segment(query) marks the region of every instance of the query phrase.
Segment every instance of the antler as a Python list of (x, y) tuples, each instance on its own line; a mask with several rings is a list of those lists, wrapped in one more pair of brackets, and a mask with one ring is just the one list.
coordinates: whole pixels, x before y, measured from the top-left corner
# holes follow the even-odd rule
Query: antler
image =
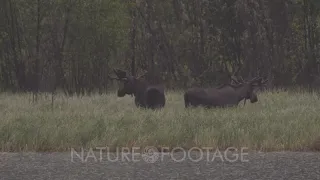
[(237, 84), (233, 84), (237, 86), (244, 84), (245, 83), (247, 83), (240, 75), (240, 81), (236, 79), (233, 77), (230, 78)]
[(232, 82), (233, 81), (237, 84), (241, 84), (233, 75), (231, 78)]
[(241, 79), (242, 83), (246, 81), (242, 78), (242, 77), (241, 75), (240, 78)]
[(144, 76), (149, 72), (145, 71), (144, 70), (143, 74), (142, 74), (135, 78), (138, 79), (139, 79)]
[(125, 71), (119, 69), (113, 68), (113, 70), (117, 77), (111, 77), (109, 74), (108, 77), (109, 79), (114, 80), (122, 81), (127, 80), (126, 73)]
[(113, 68), (113, 70), (117, 77), (121, 79), (124, 78), (128, 77), (127, 76), (127, 75), (126, 71), (121, 70), (119, 69)]
[(109, 75), (108, 74), (108, 78), (112, 80), (125, 81), (128, 79), (126, 77), (124, 78), (112, 77)]
[(238, 73), (240, 70), (241, 69), (239, 65), (238, 67), (233, 66), (231, 71), (233, 72), (230, 72), (229, 69), (230, 68), (228, 68), (226, 63), (223, 63), (223, 67), (226, 74), (227, 74), (228, 78), (232, 78), (230, 79), (234, 81), (237, 83), (239, 83), (239, 81), (234, 78)]
[(256, 77), (249, 81), (250, 82), (255, 82), (260, 81), (261, 83), (262, 77)]
[(253, 86), (261, 86), (259, 87), (266, 86), (267, 85), (268, 79), (263, 80), (263, 78), (261, 77), (257, 77), (250, 81), (252, 83), (258, 83)]
[(268, 81), (268, 79), (265, 80), (264, 79), (261, 83), (260, 81), (261, 86), (266, 86)]
[(112, 80), (120, 80), (120, 79), (116, 77), (112, 77), (109, 75), (108, 74), (108, 78)]

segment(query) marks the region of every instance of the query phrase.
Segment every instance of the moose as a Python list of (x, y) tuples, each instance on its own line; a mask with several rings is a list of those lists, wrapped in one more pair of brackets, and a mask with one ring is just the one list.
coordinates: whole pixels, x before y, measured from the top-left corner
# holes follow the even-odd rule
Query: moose
[(151, 109), (155, 110), (156, 109), (160, 109), (164, 107), (166, 102), (164, 90), (164, 87), (161, 85), (152, 85), (149, 83), (145, 81), (140, 80), (140, 78), (146, 74), (146, 73), (138, 77), (133, 77), (135, 76), (130, 75), (125, 71), (118, 69), (112, 69), (117, 77), (113, 77), (109, 76), (109, 78), (114, 79), (120, 81), (122, 86), (118, 88), (117, 95), (119, 97), (123, 97), (126, 95), (130, 95), (135, 97), (135, 105), (138, 107)]
[(187, 108), (191, 106), (195, 107), (202, 106), (207, 108), (218, 107), (223, 107), (221, 108), (236, 106), (244, 99), (244, 105), (249, 98), (251, 103), (256, 103), (258, 100), (255, 90), (258, 87), (265, 85), (268, 80), (264, 80), (260, 77), (253, 78), (252, 80), (246, 82), (244, 81), (240, 82), (231, 76), (231, 78), (235, 83), (224, 84), (218, 87), (214, 88), (197, 88), (199, 87), (189, 89), (185, 92), (184, 97), (185, 107)]

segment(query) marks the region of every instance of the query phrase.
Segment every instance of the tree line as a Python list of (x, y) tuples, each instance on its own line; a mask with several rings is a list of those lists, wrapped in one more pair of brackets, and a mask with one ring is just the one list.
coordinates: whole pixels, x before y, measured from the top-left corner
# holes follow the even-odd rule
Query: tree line
[(319, 52), (320, 32), (319, 26), (320, 4), (319, 0), (170, 0), (166, 1), (152, 0), (138, 0), (134, 1), (114, 0), (57, 0), (53, 1), (41, 0), (28, 1), (14, 0), (0, 0), (0, 86), (3, 91), (24, 92), (28, 91), (37, 92), (52, 92), (60, 89), (67, 94), (82, 94), (95, 92), (104, 93), (113, 85), (108, 77), (114, 67), (125, 69), (133, 75), (138, 75), (144, 71), (148, 72), (146, 78), (149, 82), (164, 83), (169, 88), (183, 88), (196, 85), (201, 86), (212, 86), (230, 81), (231, 76), (250, 78), (257, 76), (268, 78), (270, 87), (284, 87), (293, 86), (316, 87), (320, 80)]

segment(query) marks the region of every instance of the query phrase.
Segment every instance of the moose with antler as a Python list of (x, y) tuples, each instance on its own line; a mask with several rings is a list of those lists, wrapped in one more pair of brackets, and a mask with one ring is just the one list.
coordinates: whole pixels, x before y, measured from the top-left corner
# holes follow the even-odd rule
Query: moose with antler
[(126, 95), (130, 95), (135, 97), (135, 105), (138, 107), (153, 109), (156, 109), (163, 108), (165, 105), (166, 100), (165, 99), (164, 87), (161, 85), (152, 85), (149, 83), (145, 81), (140, 80), (140, 78), (146, 74), (146, 73), (138, 77), (133, 77), (135, 76), (130, 75), (125, 71), (118, 69), (113, 69), (114, 72), (117, 77), (110, 77), (109, 75), (109, 78), (117, 80), (121, 82), (123, 86), (119, 88), (117, 92), (117, 96), (119, 97), (123, 97)]
[(208, 108), (213, 107), (226, 107), (237, 106), (244, 98), (244, 104), (247, 99), (250, 99), (250, 102), (253, 103), (257, 102), (258, 100), (257, 96), (255, 92), (255, 89), (261, 86), (265, 85), (268, 80), (264, 80), (260, 77), (253, 78), (252, 80), (245, 82), (246, 81), (240, 82), (232, 77), (234, 83), (222, 85), (222, 86), (214, 88), (191, 88), (186, 91), (184, 95), (185, 106), (186, 108), (192, 106), (196, 107), (197, 106), (203, 106)]

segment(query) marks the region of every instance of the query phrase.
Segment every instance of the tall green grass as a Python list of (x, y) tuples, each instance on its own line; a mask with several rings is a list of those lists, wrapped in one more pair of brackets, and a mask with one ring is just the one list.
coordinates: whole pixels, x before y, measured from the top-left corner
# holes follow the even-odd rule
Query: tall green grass
[(57, 96), (52, 110), (50, 97), (41, 96), (37, 103), (32, 103), (32, 95), (24, 94), (15, 95), (4, 93), (0, 95), (0, 151), (62, 151), (80, 147), (88, 148), (105, 146), (114, 147), (148, 146), (185, 147), (211, 147), (215, 148), (238, 147), (247, 147), (253, 150), (271, 151), (288, 150), (300, 150), (309, 149), (313, 143), (320, 135), (320, 103), (319, 98), (316, 94), (304, 93), (292, 93), (281, 91), (277, 92), (266, 92), (258, 95), (259, 101), (254, 104), (247, 102), (244, 107), (242, 101), (238, 107), (225, 109), (206, 109), (200, 108), (184, 109), (183, 92), (166, 92), (166, 105), (164, 109), (156, 111), (135, 108), (133, 97), (129, 96), (119, 99), (115, 94), (86, 96), (81, 98), (73, 97)]

